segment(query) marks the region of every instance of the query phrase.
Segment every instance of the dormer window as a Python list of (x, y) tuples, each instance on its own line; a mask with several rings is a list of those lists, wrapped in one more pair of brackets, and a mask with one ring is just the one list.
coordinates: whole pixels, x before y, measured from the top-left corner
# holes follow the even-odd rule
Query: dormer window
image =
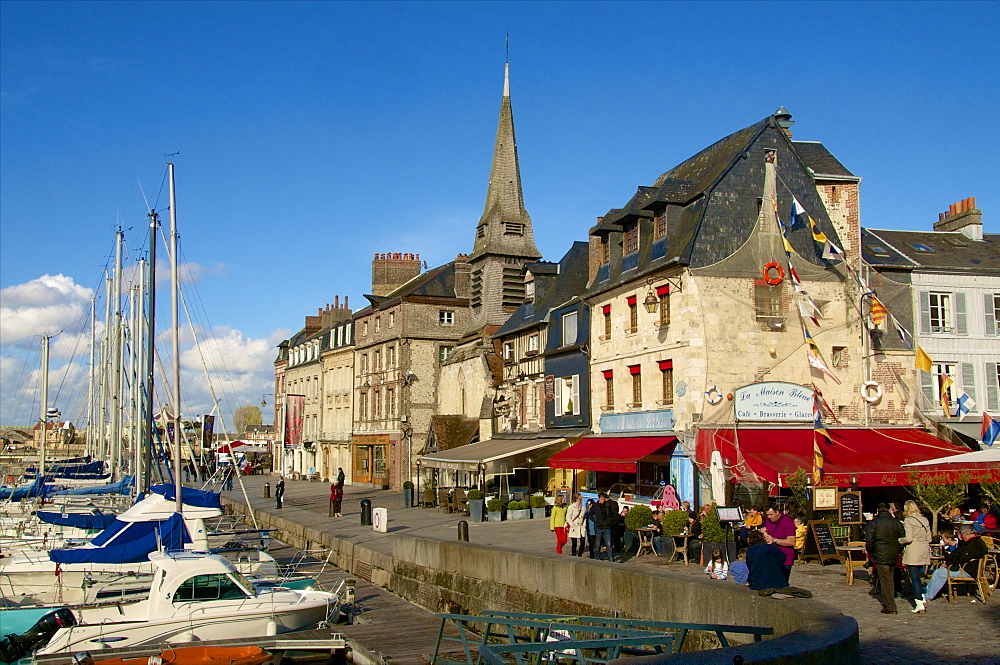
[(523, 223), (515, 222), (503, 222), (504, 235), (511, 235), (522, 236), (524, 233), (524, 229), (525, 225)]
[(877, 245), (869, 245), (865, 247), (869, 250), (869, 252), (876, 256), (887, 257), (891, 254), (889, 252), (885, 247)]
[(926, 245), (917, 243), (910, 244), (916, 251), (923, 252), (932, 252), (935, 251)]
[(627, 255), (638, 251), (639, 247), (639, 231), (637, 222), (628, 222), (623, 225), (623, 253)]
[(529, 280), (525, 282), (525, 297), (526, 301), (534, 301), (535, 293), (535, 283), (533, 277), (532, 279), (529, 274)]
[(656, 213), (653, 220), (654, 239), (664, 238), (667, 233), (667, 212), (665, 207), (664, 209)]
[(606, 234), (600, 237), (600, 248), (601, 264), (604, 265), (610, 263), (610, 236)]
[(477, 238), (484, 238), (486, 235), (486, 229), (485, 225), (479, 225), (477, 228)]

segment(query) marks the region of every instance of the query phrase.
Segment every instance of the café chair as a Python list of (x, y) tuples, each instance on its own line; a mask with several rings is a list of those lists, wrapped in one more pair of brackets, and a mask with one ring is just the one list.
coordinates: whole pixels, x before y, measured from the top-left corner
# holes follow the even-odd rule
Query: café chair
[(997, 539), (990, 536), (980, 536), (990, 551), (990, 552), (985, 558), (985, 576), (989, 585), (989, 593), (996, 589), (1000, 580), (1000, 557), (993, 552), (997, 549)]
[(451, 507), (453, 512), (457, 512), (466, 515), (468, 514), (468, 507), (467, 496), (465, 490), (461, 488), (456, 488), (452, 495), (451, 500), (452, 498)]
[(446, 488), (438, 488), (438, 508), (447, 512), (452, 512), (452, 508), (449, 493)]
[[(868, 561), (867, 552), (863, 550), (859, 551), (855, 551), (847, 550), (844, 558), (846, 570), (846, 576), (849, 586), (853, 586), (855, 577), (854, 572), (854, 568), (863, 568)], [(849, 541), (846, 546), (860, 546), (864, 547), (867, 544), (863, 541)]]
[(988, 600), (990, 588), (985, 576), (985, 570), (987, 557), (982, 557), (978, 562), (976, 577), (953, 577), (949, 575), (947, 579), (947, 587), (946, 596), (949, 603), (956, 597), (957, 587), (964, 586), (974, 586), (978, 593), (981, 601), (985, 603)]

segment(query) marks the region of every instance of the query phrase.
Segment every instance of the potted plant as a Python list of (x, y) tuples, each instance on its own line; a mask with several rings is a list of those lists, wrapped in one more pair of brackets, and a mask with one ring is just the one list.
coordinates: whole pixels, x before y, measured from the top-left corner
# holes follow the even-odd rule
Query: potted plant
[(512, 520), (531, 519), (530, 510), (528, 501), (512, 501), (508, 503), (508, 518)]
[(487, 513), (488, 521), (496, 522), (502, 521), (504, 505), (502, 501), (496, 497), (487, 501)]
[(532, 518), (546, 518), (546, 503), (544, 495), (534, 495), (530, 497), (529, 502)]
[(689, 525), (689, 518), (687, 512), (682, 510), (672, 510), (665, 513), (661, 523), (661, 527), (665, 535), (676, 535), (681, 533)]
[(404, 503), (404, 507), (407, 508), (413, 507), (414, 493), (414, 485), (412, 481), (406, 480), (403, 484)]
[(467, 495), (469, 510), (469, 515), (472, 522), (482, 522), (484, 513), (483, 514), (484, 503), (482, 490), (477, 489), (471, 489)]
[(625, 551), (632, 551), (637, 548), (637, 544), (639, 540), (636, 531), (639, 528), (651, 525), (654, 521), (652, 511), (650, 507), (643, 505), (635, 505), (630, 508), (625, 517), (625, 522), (624, 547)]

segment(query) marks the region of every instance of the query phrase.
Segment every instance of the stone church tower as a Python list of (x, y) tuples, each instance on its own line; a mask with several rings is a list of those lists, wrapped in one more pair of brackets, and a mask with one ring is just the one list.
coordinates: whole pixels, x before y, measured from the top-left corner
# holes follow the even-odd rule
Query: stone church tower
[(508, 317), (524, 300), (523, 265), (542, 257), (534, 243), (531, 220), (524, 206), (509, 92), (509, 64), (505, 64), (504, 88), (484, 212), (477, 226), (474, 248), (468, 260), (471, 267), (471, 311), (470, 332), (478, 331), (485, 327), (502, 325)]

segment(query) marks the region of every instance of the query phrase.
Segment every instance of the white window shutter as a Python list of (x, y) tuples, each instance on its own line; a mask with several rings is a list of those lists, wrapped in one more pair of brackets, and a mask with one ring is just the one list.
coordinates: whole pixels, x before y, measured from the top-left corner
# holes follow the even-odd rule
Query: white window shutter
[(960, 335), (968, 335), (966, 299), (966, 294), (962, 292), (954, 293), (955, 299), (956, 325), (956, 333)]
[(561, 378), (557, 378), (554, 382), (554, 413), (556, 417), (563, 415), (565, 411), (565, 406), (562, 399), (562, 384), (563, 382)]
[(920, 332), (926, 334), (930, 333), (930, 293), (926, 291), (921, 291), (919, 294), (920, 306)]
[[(973, 363), (961, 363), (962, 390), (974, 401), (976, 401), (976, 394), (975, 371)], [(978, 404), (974, 410), (979, 410)]]
[(985, 363), (984, 367), (985, 375), (986, 394), (987, 396), (986, 409), (990, 411), (996, 411), (1000, 406), (1000, 400), (998, 400), (997, 367), (997, 363)]
[(573, 415), (580, 415), (580, 375), (573, 375), (572, 380)]
[(933, 374), (918, 370), (920, 377), (920, 383), (921, 389), (924, 399), (923, 409), (933, 409), (936, 402), (934, 381), (935, 377)]
[(985, 327), (987, 336), (996, 336), (997, 332), (997, 326), (994, 302), (994, 293), (986, 293), (984, 296)]

